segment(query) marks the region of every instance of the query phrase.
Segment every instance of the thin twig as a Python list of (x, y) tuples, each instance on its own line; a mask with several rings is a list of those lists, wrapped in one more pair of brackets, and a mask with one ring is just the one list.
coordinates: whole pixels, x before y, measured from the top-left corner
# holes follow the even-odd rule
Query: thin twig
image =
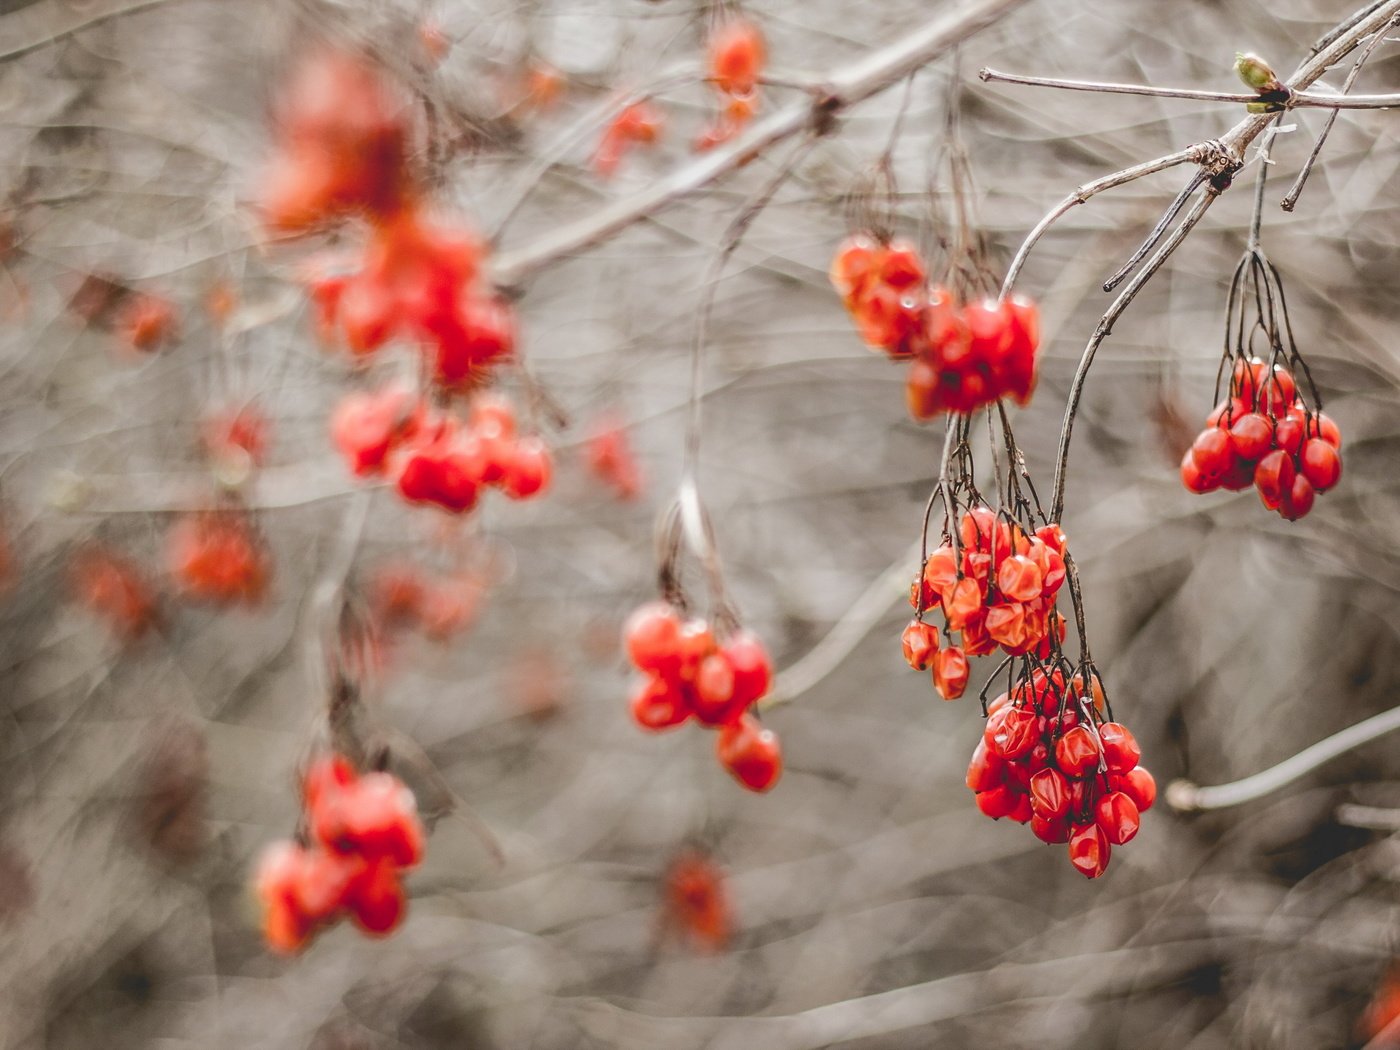
[(1110, 333), (1113, 325), (1141, 289), (1161, 267), (1192, 230), (1220, 194), (1212, 188), (1207, 188), (1179, 226), (1128, 284), (1101, 318), (1082, 355), (1073, 380), (1060, 433), (1050, 513), (1050, 520), (1060, 523), (1063, 510), (1068, 454), (1074, 420), (1087, 376), (1099, 346)]
[[(1339, 114), (1339, 109), (1333, 109), (1327, 116), (1310, 153), (1291, 187), (1279, 204), (1284, 211), (1292, 212)], [(1375, 49), (1385, 37), (1385, 30), (1397, 24), (1393, 20), (1389, 25), (1375, 32), (1345, 77), (1339, 94), (1346, 95)]]
[(1274, 766), (1241, 780), (1216, 786), (1202, 787), (1184, 779), (1169, 784), (1164, 796), (1173, 808), (1184, 811), (1220, 809), (1242, 804), (1262, 797), (1296, 780), (1329, 761), (1400, 728), (1400, 707), (1396, 707), (1367, 719), (1312, 745)]
[(1053, 207), (1036, 225), (1019, 248), (1008, 269), (1000, 294), (1003, 299), (1009, 294), (1030, 252), (1050, 226), (1074, 207), (1084, 203), (1097, 194), (1162, 170), (1191, 161), (1200, 161), (1199, 149), (1192, 147), (1117, 171), (1082, 185)]
[(1327, 94), (1314, 94), (1290, 90), (1287, 97), (1274, 100), (1269, 96), (1256, 93), (1220, 92), (1193, 89), (1167, 88), (1145, 85), (1024, 76), (983, 68), (978, 75), (986, 82), (1000, 82), (1084, 92), (1120, 94), (1239, 104), (1271, 106), (1271, 111), (1298, 108), (1315, 108), (1335, 110), (1352, 109), (1379, 109), (1400, 107), (1400, 94), (1342, 96)]

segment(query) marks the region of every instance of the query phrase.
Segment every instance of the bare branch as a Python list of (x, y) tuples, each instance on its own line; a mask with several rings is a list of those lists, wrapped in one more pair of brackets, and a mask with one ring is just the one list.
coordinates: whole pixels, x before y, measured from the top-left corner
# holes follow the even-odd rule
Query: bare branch
[(498, 256), (494, 267), (495, 281), (502, 287), (517, 286), (538, 271), (601, 242), (735, 170), (766, 149), (806, 129), (823, 130), (836, 114), (889, 88), (1025, 2), (1021, 0), (972, 0), (953, 12), (939, 15), (895, 42), (860, 59), (832, 75), (807, 101), (797, 102), (773, 114), (730, 143), (688, 163), (637, 194), (618, 201), (595, 214), (558, 229), (535, 244)]
[(1261, 798), (1285, 786), (1335, 758), (1400, 728), (1400, 707), (1396, 707), (1354, 725), (1303, 750), (1274, 766), (1238, 781), (1216, 786), (1202, 787), (1185, 780), (1178, 780), (1168, 785), (1165, 796), (1171, 807), (1184, 811), (1227, 808)]

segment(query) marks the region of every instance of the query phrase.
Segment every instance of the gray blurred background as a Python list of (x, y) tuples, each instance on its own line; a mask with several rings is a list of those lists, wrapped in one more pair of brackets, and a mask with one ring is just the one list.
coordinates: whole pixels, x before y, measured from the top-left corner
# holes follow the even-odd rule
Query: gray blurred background
[[(249, 206), (266, 153), (269, 94), (288, 58), (322, 35), (371, 41), (430, 97), (451, 132), (435, 172), (441, 204), (489, 231), (532, 178), (540, 181), (502, 237), (511, 250), (682, 165), (714, 102), (700, 84), (665, 93), (668, 135), (605, 184), (589, 173), (590, 117), (614, 89), (695, 67), (710, 11), (693, 0), (524, 0), (518, 3), (35, 0), (0, 4), (0, 195), (11, 234), (0, 262), (0, 509), (16, 565), (0, 619), (0, 1047), (287, 1048), (1348, 1047), (1367, 1041), (1358, 1025), (1400, 942), (1400, 766), (1393, 737), (1371, 743), (1261, 801), (1213, 814), (1178, 816), (1160, 802), (1102, 880), (1089, 883), (1022, 827), (981, 817), (961, 779), (982, 720), (974, 698), (947, 705), (899, 657), (899, 594), (848, 658), (767, 719), (784, 740), (787, 773), (770, 795), (742, 792), (714, 762), (707, 732), (646, 736), (630, 722), (617, 629), (628, 609), (653, 595), (652, 528), (678, 477), (695, 307), (723, 228), (792, 145), (529, 282), (520, 306), (528, 367), (568, 413), (554, 491), (529, 505), (490, 499), (459, 538), (491, 565), (492, 589), (474, 630), (442, 646), (409, 637), (367, 703), (426, 806), (444, 782), (465, 804), (437, 821), (402, 931), (372, 942), (342, 924), (290, 962), (264, 953), (245, 886), (252, 857), (296, 822), (295, 776), (322, 711), (310, 593), (335, 556), (356, 488), (326, 440), (326, 414), (352, 380), (343, 360), (319, 348), (293, 275), (314, 244), (265, 245)], [(1245, 241), (1253, 174), (1227, 195), (1121, 320), (1097, 359), (1076, 429), (1064, 525), (1082, 573), (1095, 658), (1157, 781), (1231, 782), (1400, 700), (1396, 322), (1398, 115), (1344, 112), (1294, 215), (1275, 208), (1323, 117), (1308, 110), (1278, 142), (1262, 243), (1285, 277), (1297, 341), (1346, 440), (1344, 480), (1292, 525), (1244, 494), (1190, 495), (1176, 463), (1211, 406), (1228, 279)], [(856, 108), (807, 155), (735, 254), (717, 291), (705, 381), (702, 482), (739, 610), (787, 668), (807, 654), (891, 565), (910, 558), (942, 434), (905, 418), (902, 369), (863, 349), (825, 275), (847, 226), (844, 198), (886, 144), (900, 90)], [(975, 175), (975, 205), (999, 271), (1042, 212), (1087, 178), (1223, 133), (1239, 116), (1222, 105), (979, 84), (976, 68), (1234, 90), (1233, 52), (1254, 49), (1290, 70), (1353, 3), (1033, 0), (962, 48), (956, 92)], [(271, 599), (257, 612), (213, 612), (165, 599), (161, 629), (126, 649), (70, 599), (68, 560), (94, 536), (158, 572), (171, 512), (201, 505), (211, 488), (196, 441), (206, 411), (252, 398), (273, 422), (271, 464), (247, 491), (277, 564)], [(1073, 364), (1109, 298), (1099, 290), (1186, 180), (1181, 168), (1104, 195), (1064, 218), (1032, 256), (1019, 285), (1041, 302), (1047, 328), (1038, 395), (1014, 426), (1044, 495)], [(745, 8), (767, 33), (774, 72), (820, 73), (894, 39), (945, 4), (757, 0)], [(945, 57), (916, 78), (895, 153), (900, 231), (933, 245), (931, 183), (955, 66)], [(703, 953), (658, 932), (666, 864), (685, 846), (706, 850), (726, 869), (736, 932), (726, 952)], [(184, 314), (178, 346), (135, 361), (65, 305), (85, 274), (171, 296)], [(376, 491), (351, 582), (394, 555), (442, 565), (441, 518)], [(626, 420), (647, 481), (640, 501), (618, 504), (582, 468), (588, 422), (611, 410)], [(568, 85), (557, 109), (521, 118), (501, 98), (530, 54), (563, 71)], [(414, 60), (415, 26), (433, 17), (454, 44), (436, 72)], [(1400, 91), (1400, 48), (1380, 45), (1357, 90)], [(198, 307), (219, 280), (237, 289), (235, 322), (222, 334)], [(505, 858), (496, 862), (472, 821), (489, 826)], [(770, 87), (770, 108), (798, 97)]]

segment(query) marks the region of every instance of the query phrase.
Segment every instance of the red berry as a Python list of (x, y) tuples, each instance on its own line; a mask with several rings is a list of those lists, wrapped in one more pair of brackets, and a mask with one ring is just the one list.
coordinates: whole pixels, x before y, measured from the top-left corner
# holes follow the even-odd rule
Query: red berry
[(1116, 722), (1105, 722), (1099, 726), (1099, 735), (1108, 769), (1111, 773), (1126, 773), (1138, 765), (1141, 755), (1141, 750), (1133, 735), (1127, 728)]
[(1183, 483), (1188, 490), (1195, 493), (1202, 494), (1212, 491), (1219, 485), (1219, 479), (1204, 472), (1197, 463), (1192, 449), (1188, 449), (1183, 458), (1180, 469), (1181, 476)]
[(635, 722), (643, 728), (654, 731), (661, 731), (684, 723), (692, 714), (679, 683), (659, 676), (650, 676), (641, 681), (635, 689), (630, 700), (630, 712)]
[(709, 58), (710, 76), (720, 90), (729, 94), (746, 95), (754, 90), (766, 58), (766, 50), (762, 35), (754, 25), (746, 20), (736, 19), (718, 28), (711, 37), (709, 45)]
[(1311, 431), (1335, 448), (1339, 450), (1342, 442), (1340, 431), (1336, 423), (1324, 413), (1320, 411), (1314, 417)]
[(1099, 747), (1092, 733), (1085, 726), (1079, 725), (1070, 729), (1056, 741), (1055, 750), (1056, 760), (1061, 770), (1069, 777), (1083, 777), (1096, 769), (1099, 761)]
[(976, 792), (987, 791), (1004, 783), (1007, 765), (1004, 761), (990, 752), (983, 738), (978, 740), (968, 767), (965, 779), (968, 788)]
[(722, 727), (719, 731), (716, 746), (718, 760), (745, 788), (756, 792), (767, 792), (777, 783), (782, 771), (782, 758), (778, 737), (751, 715), (745, 713), (737, 723)]
[(995, 820), (1012, 815), (1018, 807), (1019, 796), (1006, 785), (1001, 785), (976, 794), (975, 801), (980, 811), (985, 815)]
[(724, 651), (716, 651), (706, 656), (701, 660), (696, 674), (694, 692), (692, 700), (695, 713), (703, 723), (717, 725), (735, 720), (745, 707), (739, 707), (731, 712), (735, 683), (734, 669)]
[(1114, 845), (1122, 845), (1134, 838), (1139, 829), (1140, 818), (1138, 809), (1131, 797), (1123, 791), (1113, 791), (1100, 798), (1095, 807), (1095, 822), (1109, 842)]
[(1279, 509), (1285, 493), (1291, 493), (1295, 474), (1293, 462), (1287, 453), (1280, 449), (1275, 449), (1260, 460), (1255, 471), (1255, 484), (1265, 506), (1272, 510)]
[(988, 718), (984, 731), (984, 739), (992, 753), (1003, 759), (1016, 759), (1028, 753), (1038, 741), (1039, 717), (1030, 707), (1016, 707), (1008, 705), (994, 713)]
[(903, 630), (902, 643), (904, 658), (911, 668), (920, 671), (927, 669), (933, 657), (938, 651), (938, 632), (934, 627), (919, 620), (914, 620)]
[(652, 602), (640, 607), (631, 614), (623, 629), (624, 647), (631, 661), (638, 669), (664, 675), (675, 675), (680, 669), (680, 641), (681, 621), (675, 609), (666, 602)]
[(1053, 820), (1065, 817), (1069, 811), (1070, 803), (1069, 785), (1062, 773), (1052, 768), (1044, 768), (1035, 773), (1029, 780), (1029, 793), (1032, 805), (1037, 815), (1047, 820)]
[(1070, 832), (1070, 823), (1067, 817), (1048, 819), (1037, 813), (1032, 816), (1030, 826), (1033, 834), (1042, 841), (1048, 844), (1062, 844), (1069, 842)]
[(1307, 478), (1301, 474), (1296, 474), (1291, 487), (1285, 494), (1278, 512), (1288, 520), (1296, 520), (1308, 514), (1315, 503), (1315, 490)]
[(939, 651), (933, 659), (933, 679), (936, 690), (946, 700), (955, 700), (962, 696), (966, 688), (970, 672), (967, 659), (962, 649), (957, 646), (950, 646)]
[(772, 667), (766, 648), (756, 635), (742, 630), (732, 635), (721, 649), (733, 671), (734, 681), (732, 696), (733, 704), (745, 707), (757, 701), (767, 694), (772, 680)]
[(1155, 802), (1157, 792), (1155, 780), (1149, 771), (1142, 766), (1138, 766), (1122, 776), (1116, 787), (1134, 801), (1139, 812), (1147, 812)]
[(1300, 457), (1301, 474), (1309, 481), (1318, 493), (1326, 492), (1334, 486), (1340, 478), (1342, 469), (1341, 458), (1334, 445), (1320, 437), (1314, 437), (1307, 440), (1302, 447)]
[(1230, 426), (1229, 431), (1230, 442), (1237, 457), (1246, 460), (1257, 460), (1272, 448), (1273, 429), (1268, 419), (1257, 412), (1251, 412), (1237, 417)]
[(518, 442), (505, 465), (502, 487), (507, 496), (513, 499), (526, 499), (539, 493), (548, 486), (552, 472), (551, 456), (543, 441), (536, 437), (525, 437)]
[(1073, 825), (1069, 841), (1069, 854), (1072, 865), (1087, 878), (1092, 879), (1102, 876), (1109, 863), (1111, 849), (1109, 841), (1096, 823)]
[(359, 876), (354, 879), (347, 893), (347, 904), (356, 925), (365, 932), (377, 936), (383, 936), (393, 931), (402, 922), (407, 906), (398, 871), (387, 857), (369, 864)]

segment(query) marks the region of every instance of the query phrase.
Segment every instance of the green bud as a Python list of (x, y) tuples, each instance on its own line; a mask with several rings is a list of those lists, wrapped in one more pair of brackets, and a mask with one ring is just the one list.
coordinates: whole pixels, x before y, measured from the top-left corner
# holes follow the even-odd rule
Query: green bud
[(1260, 93), (1272, 92), (1282, 90), (1283, 86), (1270, 66), (1260, 57), (1251, 53), (1236, 53), (1235, 70), (1244, 84)]

